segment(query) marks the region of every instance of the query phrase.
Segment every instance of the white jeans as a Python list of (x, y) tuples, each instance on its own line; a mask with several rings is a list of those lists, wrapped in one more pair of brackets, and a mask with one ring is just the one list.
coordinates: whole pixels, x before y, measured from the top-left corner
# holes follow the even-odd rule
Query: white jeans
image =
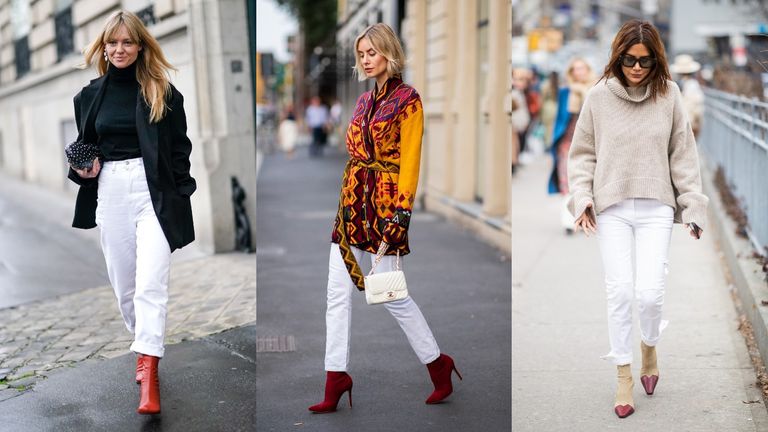
[(128, 330), (136, 336), (130, 348), (134, 352), (160, 357), (164, 356), (164, 339), (167, 308), (170, 261), (171, 251), (154, 211), (147, 183), (142, 158), (104, 163), (98, 181), (98, 204), (96, 212), (96, 221), (101, 231), (101, 242), (110, 281), (115, 293), (121, 314)]
[(668, 261), (668, 252), (673, 223), (674, 209), (654, 199), (628, 199), (610, 207), (597, 216), (597, 231), (605, 274), (609, 335), (611, 352), (602, 358), (611, 360), (617, 365), (632, 363), (632, 309), (633, 297), (637, 299), (641, 339), (647, 346), (655, 346), (668, 321), (662, 320), (662, 310)]
[[(325, 371), (346, 371), (349, 360), (349, 348), (351, 325), (352, 293), (358, 291), (353, 282), (344, 263), (338, 244), (332, 243), (330, 250), (328, 283), (327, 287), (326, 342)], [(416, 303), (409, 296), (401, 300), (385, 303), (385, 307), (397, 321), (422, 364), (427, 364), (439, 358), (440, 351), (436, 341), (425, 319)], [(384, 256), (376, 269), (376, 273), (394, 270), (396, 256)], [(357, 261), (361, 263), (364, 256), (369, 256), (372, 263), (376, 255), (351, 247)], [(363, 293), (359, 293), (358, 298), (363, 299)]]

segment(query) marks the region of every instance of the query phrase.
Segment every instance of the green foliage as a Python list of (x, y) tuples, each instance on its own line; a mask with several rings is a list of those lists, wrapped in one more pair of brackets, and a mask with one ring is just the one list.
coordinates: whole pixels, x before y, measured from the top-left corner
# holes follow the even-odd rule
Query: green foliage
[(334, 41), (333, 35), (335, 34), (337, 13), (337, 0), (275, 0), (279, 5), (287, 8), (298, 20), (305, 34), (305, 46), (309, 53), (315, 46), (328, 46), (333, 45)]

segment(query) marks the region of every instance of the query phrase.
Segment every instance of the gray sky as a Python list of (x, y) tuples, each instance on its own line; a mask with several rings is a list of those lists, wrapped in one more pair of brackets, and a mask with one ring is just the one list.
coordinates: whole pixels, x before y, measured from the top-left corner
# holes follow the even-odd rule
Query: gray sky
[(256, 6), (257, 26), (257, 50), (261, 52), (272, 52), (278, 61), (283, 62), (290, 60), (290, 54), (287, 53), (286, 46), (286, 37), (296, 32), (298, 26), (295, 18), (291, 15), (282, 7), (278, 6), (274, 0), (257, 0)]

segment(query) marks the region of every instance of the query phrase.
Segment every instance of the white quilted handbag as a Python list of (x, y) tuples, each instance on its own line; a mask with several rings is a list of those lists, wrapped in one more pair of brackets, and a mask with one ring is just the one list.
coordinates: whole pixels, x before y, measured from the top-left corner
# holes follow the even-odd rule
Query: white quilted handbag
[(374, 274), (375, 268), (378, 266), (388, 247), (386, 243), (382, 242), (377, 254), (376, 259), (369, 273), (364, 279), (366, 298), (366, 302), (370, 305), (384, 303), (402, 299), (408, 296), (407, 284), (403, 273), (400, 268), (399, 250), (397, 253), (395, 267), (395, 271), (383, 272)]

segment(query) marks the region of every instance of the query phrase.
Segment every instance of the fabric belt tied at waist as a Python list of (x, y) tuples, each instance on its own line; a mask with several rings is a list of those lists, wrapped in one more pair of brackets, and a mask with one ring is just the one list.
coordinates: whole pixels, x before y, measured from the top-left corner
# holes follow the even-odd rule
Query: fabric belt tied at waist
[[(361, 269), (351, 250), (347, 237), (343, 215), (343, 189), (346, 184), (350, 169), (353, 166), (363, 168), (372, 171), (394, 173), (399, 173), (399, 166), (390, 162), (378, 161), (364, 161), (360, 159), (350, 158), (345, 167), (342, 183), (342, 190), (340, 194), (337, 214), (337, 218), (339, 222), (337, 226), (337, 234), (339, 238), (339, 246), (343, 260), (352, 280), (359, 291), (365, 290), (364, 281), (364, 277)], [(368, 202), (367, 192), (363, 202)], [(375, 191), (367, 191), (372, 193)]]

